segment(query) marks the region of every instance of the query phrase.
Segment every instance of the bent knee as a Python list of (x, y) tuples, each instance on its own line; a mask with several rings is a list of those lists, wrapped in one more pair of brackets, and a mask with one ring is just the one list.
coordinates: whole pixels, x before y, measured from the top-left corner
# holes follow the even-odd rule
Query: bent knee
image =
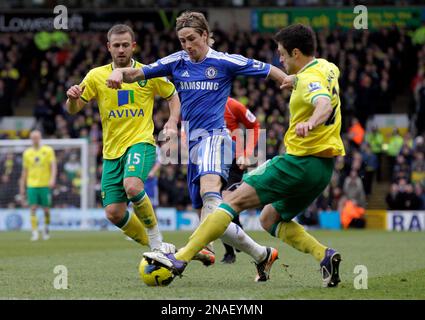
[(142, 192), (144, 188), (144, 184), (142, 180), (140, 178), (136, 177), (128, 177), (124, 179), (123, 184), (126, 194), (128, 198), (132, 198), (138, 195)]
[(260, 223), (263, 229), (268, 232), (274, 236), (275, 228), (276, 230), (276, 225), (282, 221), (282, 220), (279, 214), (274, 208), (274, 207), (270, 205), (266, 205), (268, 206), (265, 206), (261, 213), (260, 218)]
[(268, 217), (260, 216), (260, 223), (262, 228), (273, 236), (275, 236), (275, 232), (277, 224), (281, 222), (269, 219)]
[(143, 191), (143, 187), (139, 185), (132, 183), (126, 183), (128, 184), (124, 184), (124, 188), (128, 199), (129, 198), (130, 199), (137, 196), (138, 195)]
[(117, 224), (122, 221), (123, 217), (123, 212), (117, 208), (109, 207), (108, 206), (105, 210), (106, 217), (111, 223), (116, 224)]
[(269, 219), (264, 215), (260, 215), (260, 219), (259, 217), (261, 227), (266, 231), (269, 232), (269, 228), (270, 229), (272, 225), (270, 223)]

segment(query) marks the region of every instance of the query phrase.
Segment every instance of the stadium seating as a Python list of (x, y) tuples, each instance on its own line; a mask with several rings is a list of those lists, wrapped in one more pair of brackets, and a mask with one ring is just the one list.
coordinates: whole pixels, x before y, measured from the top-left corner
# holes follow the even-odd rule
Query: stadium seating
[[(425, 89), (424, 71), (425, 67), (425, 47), (413, 45), (405, 29), (388, 28), (373, 32), (361, 32), (323, 29), (317, 32), (318, 46), (318, 55), (338, 65), (341, 70), (341, 90), (343, 121), (342, 134), (346, 142), (347, 156), (340, 162), (328, 191), (316, 205), (317, 209), (331, 208), (335, 211), (340, 204), (333, 197), (346, 199), (346, 194), (340, 193), (351, 171), (356, 171), (367, 194), (373, 193), (373, 181), (365, 182), (367, 161), (363, 145), (352, 145), (348, 134), (352, 119), (357, 117), (364, 129), (369, 118), (377, 113), (389, 113), (400, 108), (395, 102), (408, 88), (407, 84), (412, 83), (410, 94), (413, 125), (416, 134), (415, 145), (410, 147), (409, 173), (405, 181), (414, 188), (420, 199), (424, 197), (424, 179), (420, 173), (423, 168), (423, 145), (416, 149), (424, 131)], [(105, 45), (106, 40), (104, 32), (70, 33), (67, 42), (53, 45), (46, 50), (39, 50), (32, 41), (33, 34), (29, 33), (23, 38), (15, 34), (2, 34), (0, 38), (0, 61), (2, 71), (0, 75), (0, 93), (3, 87), (8, 96), (0, 96), (2, 102), (1, 115), (12, 115), (15, 105), (31, 110), (48, 138), (72, 138), (83, 137), (98, 145), (97, 160), (97, 178), (100, 179), (101, 167), (101, 148), (102, 138), (99, 114), (95, 103), (91, 103), (79, 115), (71, 116), (64, 111), (65, 93), (67, 88), (81, 81), (84, 74), (92, 67), (108, 63), (110, 58)], [(280, 90), (273, 82), (248, 78), (235, 78), (232, 96), (245, 103), (257, 116), (263, 128), (267, 129), (267, 159), (283, 151), (283, 138), (288, 125), (288, 110), (289, 92)], [(215, 48), (276, 64), (278, 60), (275, 44), (270, 34), (260, 34), (238, 30), (225, 31), (216, 26), (214, 32), (216, 39)], [(135, 25), (138, 46), (134, 58), (146, 64), (181, 48), (173, 31), (146, 32), (142, 25)], [(185, 166), (169, 166), (162, 167), (159, 179), (160, 206), (178, 206), (182, 209), (190, 208), (185, 181)], [(161, 130), (168, 116), (168, 108), (166, 102), (158, 100), (154, 109), (155, 134)], [(60, 176), (59, 180), (69, 189), (73, 182), (68, 177)], [(22, 100), (28, 95), (33, 98), (33, 105), (22, 105)], [(0, 168), (7, 166), (7, 157), (1, 157)], [(178, 185), (178, 191), (168, 187)], [(400, 174), (396, 165), (395, 174)], [(418, 56), (418, 62), (411, 58)], [(1, 178), (7, 180), (6, 173)], [(9, 58), (5, 64), (5, 55)], [(366, 206), (367, 201), (360, 204)]]

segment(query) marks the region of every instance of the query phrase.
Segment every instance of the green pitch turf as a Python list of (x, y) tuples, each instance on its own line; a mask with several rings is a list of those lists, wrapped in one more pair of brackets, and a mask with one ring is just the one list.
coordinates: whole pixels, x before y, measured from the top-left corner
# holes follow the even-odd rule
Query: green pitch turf
[[(270, 281), (263, 283), (254, 283), (255, 268), (248, 256), (238, 252), (236, 264), (224, 265), (220, 263), (223, 253), (223, 247), (219, 241), (215, 242), (217, 263), (213, 266), (206, 268), (196, 261), (190, 264), (186, 270), (183, 278), (176, 278), (168, 288), (153, 288), (145, 286), (138, 277), (138, 266), (142, 252), (142, 247), (126, 239), (120, 232), (53, 232), (50, 240), (30, 243), (30, 232), (0, 232), (0, 299), (268, 299), (425, 299), (425, 232), (410, 233), (377, 231), (348, 231), (342, 232), (314, 231), (311, 233), (322, 242), (339, 250), (342, 254), (341, 273), (342, 282), (338, 288), (322, 288), (318, 264), (311, 256), (298, 252), (264, 232), (248, 232), (253, 238), (265, 245), (278, 247), (280, 258), (273, 266)], [(368, 289), (358, 290), (354, 289), (354, 269), (357, 264), (366, 266), (368, 273)], [(56, 290), (53, 285), (56, 275), (53, 268), (58, 265), (65, 265), (68, 271), (68, 290)], [(164, 232), (165, 240), (180, 246), (184, 244), (190, 233), (186, 232)], [(283, 263), (290, 267), (284, 268)]]

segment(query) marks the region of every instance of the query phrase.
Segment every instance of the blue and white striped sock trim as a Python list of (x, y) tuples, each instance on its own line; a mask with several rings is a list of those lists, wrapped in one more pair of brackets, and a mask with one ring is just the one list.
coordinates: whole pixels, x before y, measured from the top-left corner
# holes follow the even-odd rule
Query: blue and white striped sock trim
[(203, 202), (204, 202), (209, 198), (216, 198), (222, 200), (222, 197), (220, 193), (216, 192), (206, 192), (202, 197)]

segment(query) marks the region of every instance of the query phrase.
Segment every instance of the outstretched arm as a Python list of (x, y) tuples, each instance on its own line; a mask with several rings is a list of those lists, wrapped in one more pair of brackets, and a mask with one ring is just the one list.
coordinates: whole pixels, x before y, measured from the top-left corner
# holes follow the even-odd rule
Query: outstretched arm
[(113, 70), (109, 77), (106, 81), (106, 85), (110, 88), (115, 89), (120, 89), (123, 82), (126, 83), (131, 83), (146, 79), (145, 78), (144, 73), (142, 69), (140, 68), (135, 68), (130, 67), (126, 68), (118, 68)]
[(272, 65), (270, 69), (269, 76), (272, 79), (280, 83), (282, 83), (288, 75), (280, 69)]
[(271, 66), (269, 77), (279, 83), (281, 89), (290, 89), (294, 86), (293, 85), (295, 79), (295, 75), (288, 75), (280, 69), (274, 66)]

